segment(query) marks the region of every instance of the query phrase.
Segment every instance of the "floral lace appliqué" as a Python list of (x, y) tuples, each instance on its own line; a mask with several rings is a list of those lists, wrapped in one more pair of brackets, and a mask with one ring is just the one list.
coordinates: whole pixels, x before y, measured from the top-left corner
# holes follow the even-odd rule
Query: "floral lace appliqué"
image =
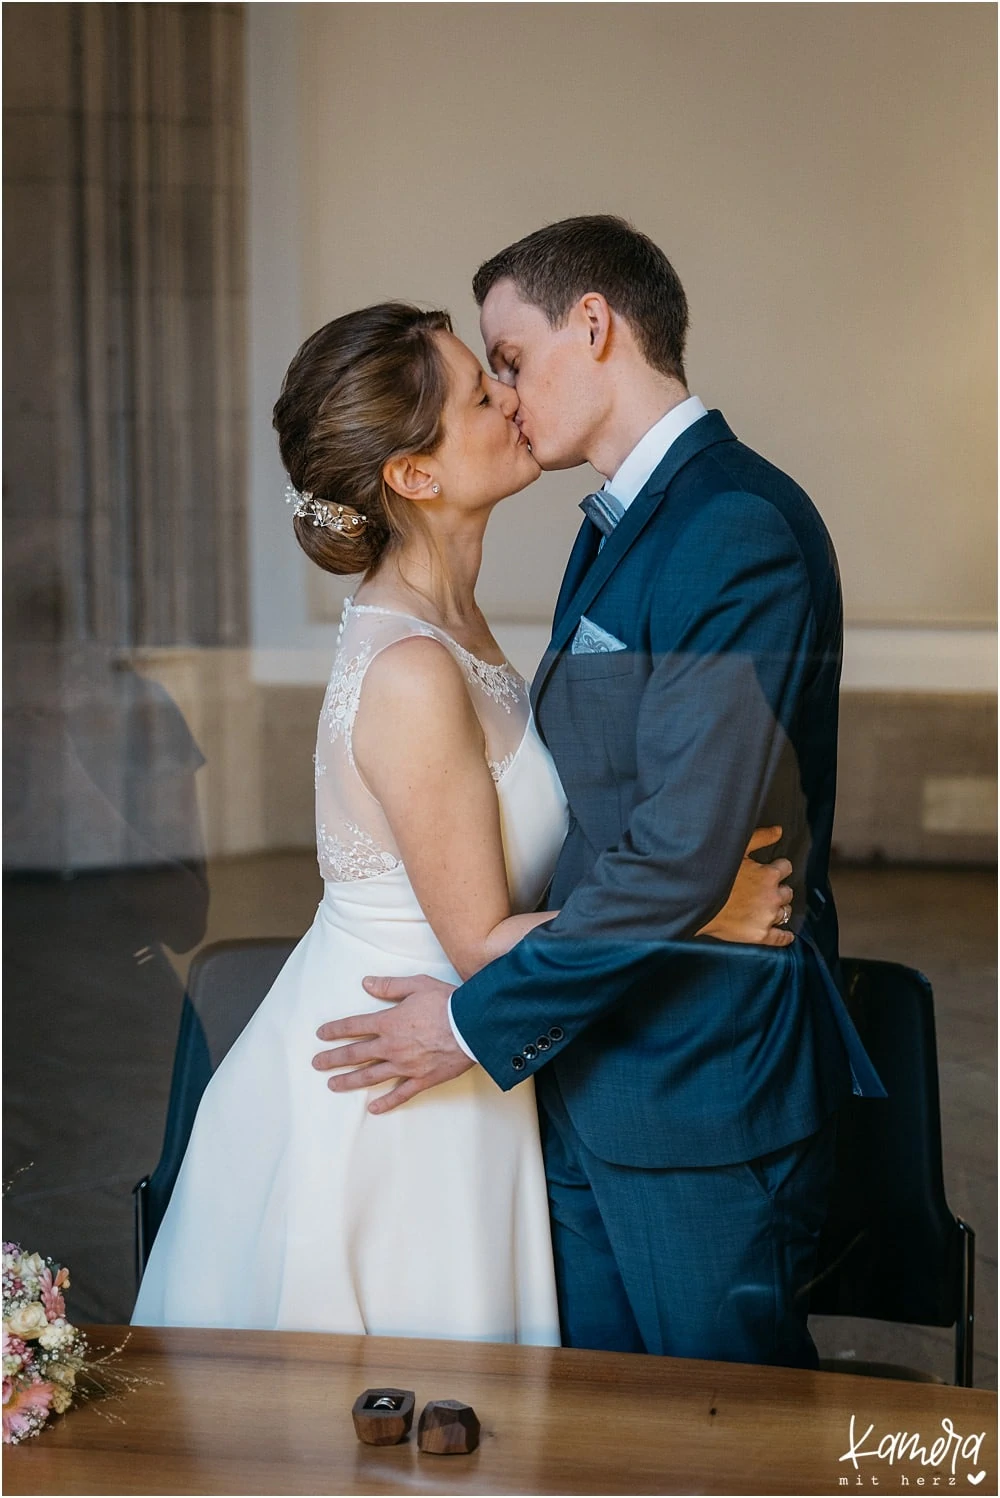
[(401, 860), (387, 850), (380, 848), (373, 838), (354, 823), (346, 823), (346, 831), (351, 834), (351, 841), (346, 841), (328, 831), (324, 823), (317, 830), (317, 844), (320, 868), (324, 876), (340, 882), (373, 878), (401, 866)]
[(516, 755), (516, 751), (511, 751), (501, 761), (489, 760), (488, 763), (492, 778), (495, 783), (499, 783), (512, 764)]
[(331, 742), (342, 736), (345, 741), (349, 760), (353, 768), (354, 761), (351, 743), (351, 732), (358, 709), (364, 675), (372, 649), (372, 643), (369, 639), (362, 642), (356, 655), (338, 664), (330, 679), (321, 715), (321, 722), (326, 728)]
[(514, 704), (519, 701), (522, 683), (520, 677), (508, 663), (498, 665), (481, 660), (456, 642), (450, 641), (462, 662), (484, 692), (508, 713), (512, 712)]

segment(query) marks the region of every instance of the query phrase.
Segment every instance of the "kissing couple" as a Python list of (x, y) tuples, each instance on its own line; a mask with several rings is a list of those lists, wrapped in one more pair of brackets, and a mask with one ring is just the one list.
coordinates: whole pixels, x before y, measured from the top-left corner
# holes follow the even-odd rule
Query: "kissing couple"
[[(310, 336), (291, 362), (274, 413), (298, 543), (320, 568), (362, 578), (346, 605), (319, 725), (315, 767), (317, 841), (324, 891), (314, 922), (210, 1083), (137, 1299), (135, 1323), (329, 1331), (565, 1345), (756, 1363), (815, 1367), (806, 1298), (832, 1177), (835, 1111), (848, 1093), (883, 1094), (838, 991), (838, 928), (828, 871), (835, 793), (842, 608), (835, 550), (809, 497), (688, 391), (683, 360), (689, 312), (681, 282), (661, 249), (621, 219), (597, 214), (549, 225), (488, 259), (473, 280), (489, 371), (454, 334), (447, 314), (389, 302), (337, 318)], [(530, 689), (499, 649), (474, 595), (491, 510), (547, 470), (588, 463), (608, 480), (590, 496), (558, 597), (550, 643)]]

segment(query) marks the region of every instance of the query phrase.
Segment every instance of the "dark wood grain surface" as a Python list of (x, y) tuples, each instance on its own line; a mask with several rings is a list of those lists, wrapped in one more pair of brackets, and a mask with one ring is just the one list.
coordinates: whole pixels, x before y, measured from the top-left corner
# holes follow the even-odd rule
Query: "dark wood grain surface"
[[(562, 1349), (299, 1333), (135, 1329), (124, 1355), (127, 1366), (157, 1380), (110, 1407), (125, 1423), (109, 1423), (94, 1404), (71, 1411), (36, 1438), (5, 1452), (4, 1487), (8, 1494), (819, 1494), (878, 1487), (882, 1493), (920, 1487), (997, 1493), (996, 1396), (989, 1392), (801, 1371)], [(351, 1411), (359, 1392), (376, 1386), (416, 1390), (416, 1409), (433, 1399), (457, 1399), (473, 1405), (482, 1423), (481, 1445), (469, 1456), (436, 1456), (419, 1453), (413, 1432), (401, 1446), (363, 1446), (355, 1436)], [(898, 1432), (916, 1433), (929, 1456), (935, 1440), (948, 1445), (937, 1464), (859, 1455), (857, 1471), (848, 1459), (853, 1415), (856, 1448), (867, 1451)], [(92, 1329), (95, 1348), (121, 1341), (122, 1329)], [(977, 1462), (971, 1459), (970, 1439), (983, 1433)], [(960, 1440), (946, 1438), (948, 1420)]]

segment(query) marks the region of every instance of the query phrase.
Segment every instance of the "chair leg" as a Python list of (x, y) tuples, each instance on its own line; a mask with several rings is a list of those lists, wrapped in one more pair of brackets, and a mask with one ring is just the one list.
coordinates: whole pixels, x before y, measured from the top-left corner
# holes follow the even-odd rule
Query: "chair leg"
[(975, 1231), (960, 1218), (957, 1222), (963, 1253), (961, 1296), (956, 1328), (955, 1385), (962, 1387), (973, 1387), (974, 1373), (975, 1247)]
[(134, 1243), (136, 1290), (138, 1291), (146, 1265), (150, 1246), (147, 1240), (147, 1196), (150, 1177), (145, 1175), (133, 1188), (134, 1216)]

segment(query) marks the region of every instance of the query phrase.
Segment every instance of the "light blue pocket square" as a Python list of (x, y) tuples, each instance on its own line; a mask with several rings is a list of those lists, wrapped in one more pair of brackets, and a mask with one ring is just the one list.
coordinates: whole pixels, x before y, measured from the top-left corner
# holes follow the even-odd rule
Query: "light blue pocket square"
[(580, 622), (571, 644), (571, 655), (618, 652), (627, 649), (626, 644), (591, 621), (585, 616), (581, 616)]

